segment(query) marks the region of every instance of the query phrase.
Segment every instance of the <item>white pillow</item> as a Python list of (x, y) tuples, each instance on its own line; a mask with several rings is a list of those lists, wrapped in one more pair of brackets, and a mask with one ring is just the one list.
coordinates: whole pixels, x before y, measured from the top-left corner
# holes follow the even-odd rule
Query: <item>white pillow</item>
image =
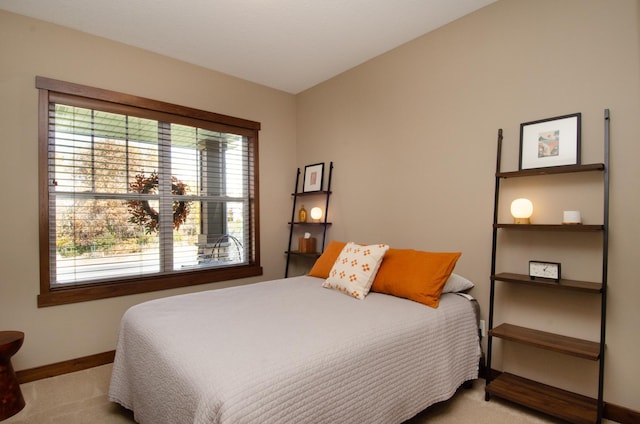
[(469, 280), (461, 276), (454, 273), (451, 273), (441, 293), (456, 292), (461, 292), (473, 288), (474, 284)]
[(329, 273), (329, 277), (323, 283), (323, 287), (337, 290), (358, 299), (363, 299), (368, 293), (379, 268), (385, 253), (389, 248), (387, 244), (369, 245), (359, 245), (350, 241), (344, 247), (335, 262)]

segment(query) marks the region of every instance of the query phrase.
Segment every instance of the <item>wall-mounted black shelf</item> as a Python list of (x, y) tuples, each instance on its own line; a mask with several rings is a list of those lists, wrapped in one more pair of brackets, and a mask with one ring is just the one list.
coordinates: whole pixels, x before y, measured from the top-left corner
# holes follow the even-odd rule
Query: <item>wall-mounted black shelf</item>
[[(285, 252), (286, 257), (285, 278), (288, 277), (292, 257), (297, 257), (313, 259), (318, 258), (324, 250), (328, 227), (333, 224), (327, 221), (329, 208), (329, 202), (331, 194), (332, 173), (333, 169), (333, 162), (330, 162), (328, 171), (327, 188), (326, 190), (311, 192), (303, 192), (299, 191), (301, 170), (299, 167), (297, 170), (294, 192), (291, 194), (292, 198), (292, 207), (291, 218), (288, 223), (289, 227), (289, 235), (288, 246)], [(312, 221), (300, 222), (295, 221), (296, 215), (297, 201), (302, 198), (319, 198), (323, 200), (325, 205), (323, 217), (319, 222)], [(320, 241), (320, 248), (318, 252), (310, 253), (304, 253), (296, 250), (292, 250), (292, 245), (294, 242), (294, 236), (297, 228), (304, 229), (317, 235)]]
[[(496, 396), (537, 410), (572, 423), (601, 423), (604, 405), (603, 398), (608, 252), (609, 188), (609, 156), (610, 130), (609, 109), (604, 111), (604, 163), (562, 166), (506, 172), (500, 170), (502, 140), (502, 130), (498, 130), (497, 160), (496, 164), (490, 289), (489, 328), (487, 346), (486, 400)], [(604, 190), (603, 209), (603, 223), (593, 225), (535, 224), (510, 224), (497, 222), (501, 180), (509, 178), (518, 178), (584, 172), (601, 172)], [(543, 231), (554, 232), (558, 234), (581, 232), (602, 236), (602, 272), (599, 282), (560, 279), (559, 281), (532, 279), (527, 275), (496, 271), (498, 248), (498, 231), (513, 231), (524, 232), (519, 236), (526, 240), (526, 233)], [(496, 282), (524, 286), (536, 287), (542, 290), (557, 290), (578, 291), (600, 296), (600, 332), (598, 341), (585, 340), (506, 323), (494, 326), (494, 315), (499, 306), (495, 290)], [(598, 362), (598, 396), (593, 399), (555, 387), (550, 386), (509, 373), (500, 373), (492, 369), (493, 337), (579, 358)], [(510, 238), (512, 244), (516, 239)]]

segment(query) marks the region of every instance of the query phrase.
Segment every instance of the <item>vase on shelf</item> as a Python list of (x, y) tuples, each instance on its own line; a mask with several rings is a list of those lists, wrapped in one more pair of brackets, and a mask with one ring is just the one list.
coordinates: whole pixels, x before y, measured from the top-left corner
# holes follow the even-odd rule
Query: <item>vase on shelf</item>
[(303, 205), (301, 205), (301, 207), (298, 213), (299, 222), (306, 222), (307, 220), (307, 212)]

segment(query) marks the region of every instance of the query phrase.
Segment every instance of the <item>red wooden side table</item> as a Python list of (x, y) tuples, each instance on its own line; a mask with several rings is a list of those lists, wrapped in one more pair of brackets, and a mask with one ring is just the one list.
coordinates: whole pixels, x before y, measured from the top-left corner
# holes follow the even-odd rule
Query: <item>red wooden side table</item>
[(0, 421), (10, 417), (16, 414), (24, 408), (25, 402), (18, 383), (10, 358), (19, 350), (23, 343), (24, 337), (24, 333), (19, 331), (0, 331)]

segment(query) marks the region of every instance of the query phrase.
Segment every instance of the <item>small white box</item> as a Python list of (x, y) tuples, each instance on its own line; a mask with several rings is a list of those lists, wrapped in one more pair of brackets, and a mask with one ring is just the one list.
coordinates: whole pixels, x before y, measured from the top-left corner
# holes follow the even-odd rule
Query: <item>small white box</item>
[(564, 211), (563, 218), (563, 224), (581, 224), (581, 215), (580, 211)]

